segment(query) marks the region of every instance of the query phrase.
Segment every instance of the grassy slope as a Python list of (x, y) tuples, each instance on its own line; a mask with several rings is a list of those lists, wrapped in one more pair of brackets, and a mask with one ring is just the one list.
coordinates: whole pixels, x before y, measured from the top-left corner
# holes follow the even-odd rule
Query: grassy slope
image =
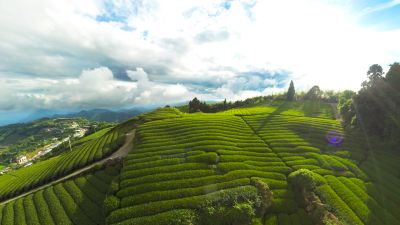
[(55, 185), (0, 206), (0, 224), (16, 224), (20, 225), (31, 224), (83, 224), (87, 225), (94, 224), (104, 224), (105, 219), (103, 213), (103, 202), (111, 182), (119, 172), (115, 167), (109, 167), (91, 174), (83, 176)]
[(72, 149), (73, 150), (47, 160), (36, 163), (28, 167), (22, 168), (8, 174), (0, 176), (0, 193), (1, 199), (6, 199), (31, 189), (41, 184), (47, 183), (47, 182), (69, 173), (74, 170), (82, 167), (100, 159), (112, 153), (115, 149), (111, 149), (108, 145), (110, 143), (116, 142), (121, 133), (117, 129), (113, 129), (99, 137), (86, 142)]

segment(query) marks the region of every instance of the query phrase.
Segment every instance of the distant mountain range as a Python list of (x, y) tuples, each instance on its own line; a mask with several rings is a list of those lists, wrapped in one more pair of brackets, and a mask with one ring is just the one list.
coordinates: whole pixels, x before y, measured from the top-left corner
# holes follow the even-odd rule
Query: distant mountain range
[(131, 109), (127, 109), (118, 111), (114, 111), (106, 109), (99, 109), (83, 110), (75, 113), (65, 114), (56, 114), (50, 117), (53, 118), (57, 118), (61, 117), (66, 118), (84, 118), (93, 121), (117, 122), (117, 123), (125, 121), (132, 117), (133, 117), (142, 113), (151, 110), (147, 108), (133, 108)]
[(109, 109), (100, 109), (80, 110), (82, 111), (75, 110), (71, 110), (67, 111), (63, 110), (57, 110), (39, 109), (31, 111), (17, 112), (0, 112), (0, 126), (4, 126), (10, 124), (23, 123), (27, 123), (43, 118), (76, 118), (78, 117), (87, 119), (91, 121), (120, 122), (122, 122), (130, 118), (145, 112), (153, 110), (157, 106), (139, 106), (134, 108), (126, 109), (111, 110)]

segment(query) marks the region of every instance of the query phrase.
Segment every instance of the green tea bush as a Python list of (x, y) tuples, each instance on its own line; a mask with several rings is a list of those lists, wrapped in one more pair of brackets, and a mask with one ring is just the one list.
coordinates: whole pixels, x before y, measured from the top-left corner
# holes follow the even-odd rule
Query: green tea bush
[(46, 200), (43, 195), (43, 190), (36, 192), (33, 194), (33, 198), (37, 211), (40, 224), (55, 224), (55, 223), (50, 212), (49, 206), (47, 205)]
[(318, 187), (317, 188), (317, 192), (320, 197), (334, 212), (338, 217), (346, 223), (351, 224), (360, 224), (360, 225), (364, 224), (350, 208), (332, 189), (329, 185), (325, 184)]
[(328, 183), (332, 188), (340, 197), (356, 214), (364, 223), (369, 224), (382, 224), (382, 220), (381, 222), (366, 205), (349, 189), (336, 178), (337, 177), (331, 176), (327, 176), (325, 177)]
[(208, 165), (201, 163), (181, 163), (183, 164), (174, 165), (164, 166), (134, 170), (125, 171), (121, 174), (121, 178), (122, 180), (144, 176), (149, 175), (161, 173), (172, 172), (177, 172), (185, 170), (187, 170), (208, 169), (209, 167)]
[[(102, 202), (100, 207), (91, 200), (96, 199), (103, 201), (106, 194), (107, 187), (113, 178), (110, 174), (115, 174), (114, 169), (108, 168), (99, 172), (70, 180), (46, 188), (12, 201), (6, 204), (11, 210), (9, 211), (5, 208), (0, 207), (4, 211), (0, 215), (7, 213), (6, 217), (0, 216), (2, 224), (31, 224), (35, 225), (42, 224), (50, 225), (55, 224), (104, 224), (105, 219), (102, 210)], [(91, 179), (96, 178), (99, 189), (85, 190), (91, 185), (85, 178)], [(86, 182), (79, 187), (73, 182), (76, 180), (82, 180)], [(100, 196), (94, 192), (94, 190), (102, 192)]]
[(174, 165), (182, 163), (185, 161), (183, 158), (173, 158), (169, 159), (162, 159), (154, 161), (145, 162), (141, 163), (137, 163), (131, 164), (124, 166), (123, 170), (135, 170), (147, 168), (152, 168), (157, 167), (170, 165)]
[(209, 184), (225, 182), (231, 181), (237, 179), (243, 178), (247, 178), (249, 174), (233, 171), (223, 175), (217, 175), (201, 177), (190, 179), (170, 180), (159, 182), (150, 183), (146, 183), (141, 185), (131, 186), (123, 189), (118, 192), (117, 196), (121, 197), (125, 197), (131, 195), (138, 194), (151, 191), (164, 190), (173, 190), (177, 189), (194, 187), (201, 186)]
[[(98, 214), (101, 212), (102, 207), (96, 204), (96, 202), (98, 202), (103, 199), (104, 199), (104, 193), (103, 195), (99, 195), (91, 192), (88, 192), (84, 193), (83, 190), (78, 187), (74, 182), (75, 181), (68, 181), (62, 184), (65, 189), (74, 200), (75, 203), (80, 206), (81, 210), (90, 218), (95, 222), (97, 223), (101, 223), (101, 221), (105, 218)], [(99, 198), (98, 200), (94, 198)], [(84, 186), (81, 188), (85, 188)]]
[(192, 170), (187, 170), (169, 173), (161, 173), (143, 176), (131, 179), (126, 179), (121, 181), (120, 186), (123, 188), (136, 185), (149, 183), (153, 183), (170, 180), (186, 179), (191, 178), (205, 177), (208, 176), (215, 175), (215, 171), (208, 169), (194, 169)]
[(256, 166), (261, 167), (267, 167), (269, 166), (274, 167), (287, 167), (285, 163), (281, 161), (279, 162), (268, 162), (252, 161), (244, 161), (242, 162), (248, 165)]
[(186, 159), (187, 162), (194, 162), (210, 164), (214, 164), (218, 162), (219, 156), (214, 152), (210, 152), (208, 153), (197, 155), (188, 156)]
[[(98, 190), (97, 191), (97, 186), (93, 186), (88, 180), (83, 177), (79, 177), (79, 178), (73, 180), (73, 182), (78, 188), (82, 193), (90, 199), (97, 205), (100, 206), (103, 204), (104, 198), (105, 197), (103, 193)], [(79, 193), (81, 192), (76, 192)]]
[(293, 161), (305, 160), (306, 158), (302, 156), (296, 155), (294, 155), (291, 153), (287, 154), (286, 156), (282, 154), (278, 154), (280, 155), (280, 158), (281, 156), (283, 160), (288, 163), (288, 162)]
[(323, 155), (324, 159), (328, 162), (329, 166), (333, 169), (331, 170), (343, 171), (347, 170), (347, 167), (342, 163), (336, 159), (335, 160), (334, 156)]
[(314, 190), (317, 184), (315, 172), (314, 174), (312, 171), (305, 169), (299, 169), (289, 174), (288, 179), (289, 182), (293, 187), (301, 189), (301, 190), (310, 191)]
[(20, 198), (16, 200), (14, 204), (14, 223), (17, 224), (26, 224), (25, 215), (23, 204), (23, 198)]
[(244, 202), (240, 203), (236, 202), (231, 206), (208, 206), (202, 209), (200, 215), (200, 224), (209, 225), (215, 224), (224, 225), (251, 225), (252, 221), (256, 214), (253, 206), (251, 202)]
[(270, 172), (276, 172), (281, 174), (287, 174), (291, 172), (293, 170), (292, 169), (288, 167), (268, 166), (262, 167), (254, 166), (239, 162), (222, 162), (217, 165), (218, 169), (225, 173), (236, 170), (252, 170)]
[(287, 188), (287, 182), (282, 180), (276, 180), (268, 178), (264, 178), (255, 176), (256, 177), (252, 177), (251, 180), (258, 179), (268, 184), (269, 187), (274, 190), (277, 189), (282, 189)]
[(25, 213), (26, 221), (29, 221), (29, 224), (36, 225), (40, 225), (40, 222), (38, 217), (38, 213), (35, 207), (35, 206), (33, 198), (33, 194), (32, 194), (23, 198), (24, 209)]
[(107, 219), (107, 223), (111, 224), (120, 222), (136, 217), (148, 216), (152, 214), (155, 214), (175, 209), (188, 208), (192, 208), (199, 209), (203, 208), (204, 204), (212, 204), (213, 202), (217, 202), (223, 204), (227, 202), (241, 202), (249, 200), (253, 202), (259, 198), (255, 187), (251, 186), (243, 186), (234, 188), (214, 192), (209, 194), (176, 199), (163, 201), (154, 202), (150, 202), (146, 204), (137, 205), (119, 209), (114, 211), (109, 215)]
[(321, 168), (320, 166), (312, 165), (293, 165), (295, 166), (291, 166), (294, 170), (305, 169), (311, 170), (311, 171), (320, 169)]
[(123, 207), (134, 205), (142, 204), (146, 202), (153, 202), (165, 200), (182, 198), (186, 197), (202, 195), (219, 190), (241, 186), (250, 185), (250, 178), (243, 178), (241, 179), (233, 180), (220, 183), (216, 183), (208, 185), (190, 188), (183, 188), (172, 190), (161, 191), (147, 192), (143, 194), (138, 194), (127, 197), (122, 198), (121, 205)]
[(187, 209), (176, 209), (178, 210), (173, 210), (161, 213), (151, 216), (139, 217), (130, 219), (123, 222), (117, 224), (126, 225), (143, 225), (147, 224), (162, 225), (193, 225), (198, 224), (198, 217), (197, 213), (193, 210)]
[(280, 162), (281, 160), (277, 157), (260, 157), (254, 156), (236, 155), (222, 155), (221, 158), (221, 162), (237, 162), (250, 161), (254, 161), (271, 162)]
[(104, 213), (105, 215), (109, 215), (110, 213), (111, 212), (119, 208), (121, 204), (120, 203), (120, 199), (113, 195), (107, 195), (106, 199), (105, 197), (103, 208), (104, 208)]
[(62, 184), (58, 184), (54, 186), (54, 192), (55, 194), (58, 198), (65, 211), (65, 212), (74, 224), (80, 224), (78, 223), (85, 224), (94, 224), (96, 223), (92, 222), (90, 218), (88, 218), (74, 201), (74, 200), (63, 187)]
[(53, 190), (53, 186), (48, 188), (44, 189), (44, 197), (49, 206), (50, 212), (56, 224), (72, 224), (72, 222), (64, 210), (59, 200), (55, 194)]
[(286, 162), (286, 164), (290, 166), (307, 165), (314, 165), (318, 166), (319, 164), (319, 162), (317, 160), (313, 159), (306, 159), (302, 160), (298, 160)]
[(384, 206), (380, 205), (375, 199), (370, 196), (350, 179), (348, 178), (343, 177), (339, 177), (340, 182), (342, 183), (362, 200), (364, 204), (368, 206), (375, 215), (382, 221), (386, 224), (400, 224), (400, 221), (394, 217), (391, 213), (386, 210)]
[[(6, 204), (4, 208), (3, 207), (2, 218), (2, 224), (14, 224), (14, 210), (13, 205), (14, 207), (14, 202), (9, 202), (11, 203)], [(16, 220), (15, 222), (17, 222)]]
[[(149, 161), (155, 159), (161, 159), (163, 155), (164, 156), (179, 154), (185, 154), (186, 152), (186, 150), (182, 148), (183, 149), (175, 149), (165, 150), (152, 152), (148, 152), (136, 153), (138, 152), (131, 153), (127, 156), (125, 158), (125, 163), (128, 164), (138, 162), (144, 162)], [(194, 149), (192, 152), (195, 151)]]

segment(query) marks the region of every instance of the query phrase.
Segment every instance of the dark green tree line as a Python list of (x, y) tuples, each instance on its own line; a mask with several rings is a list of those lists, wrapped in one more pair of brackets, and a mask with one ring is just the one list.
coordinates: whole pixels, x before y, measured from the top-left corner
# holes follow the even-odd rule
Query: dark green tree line
[(383, 140), (393, 144), (400, 143), (400, 63), (393, 63), (390, 67), (389, 71), (385, 74), (382, 67), (377, 64), (371, 65), (367, 73), (367, 80), (362, 83), (361, 88), (358, 93), (344, 92), (339, 100), (339, 107), (345, 126), (352, 126), (363, 131), (368, 135), (372, 135), (378, 137)]

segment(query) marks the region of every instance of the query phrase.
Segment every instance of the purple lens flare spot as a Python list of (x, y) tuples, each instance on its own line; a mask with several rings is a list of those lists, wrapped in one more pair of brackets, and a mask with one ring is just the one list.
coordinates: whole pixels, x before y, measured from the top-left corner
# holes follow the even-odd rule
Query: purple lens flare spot
[(344, 139), (342, 134), (334, 131), (328, 131), (326, 135), (326, 139), (328, 143), (333, 145), (338, 146), (342, 144)]

